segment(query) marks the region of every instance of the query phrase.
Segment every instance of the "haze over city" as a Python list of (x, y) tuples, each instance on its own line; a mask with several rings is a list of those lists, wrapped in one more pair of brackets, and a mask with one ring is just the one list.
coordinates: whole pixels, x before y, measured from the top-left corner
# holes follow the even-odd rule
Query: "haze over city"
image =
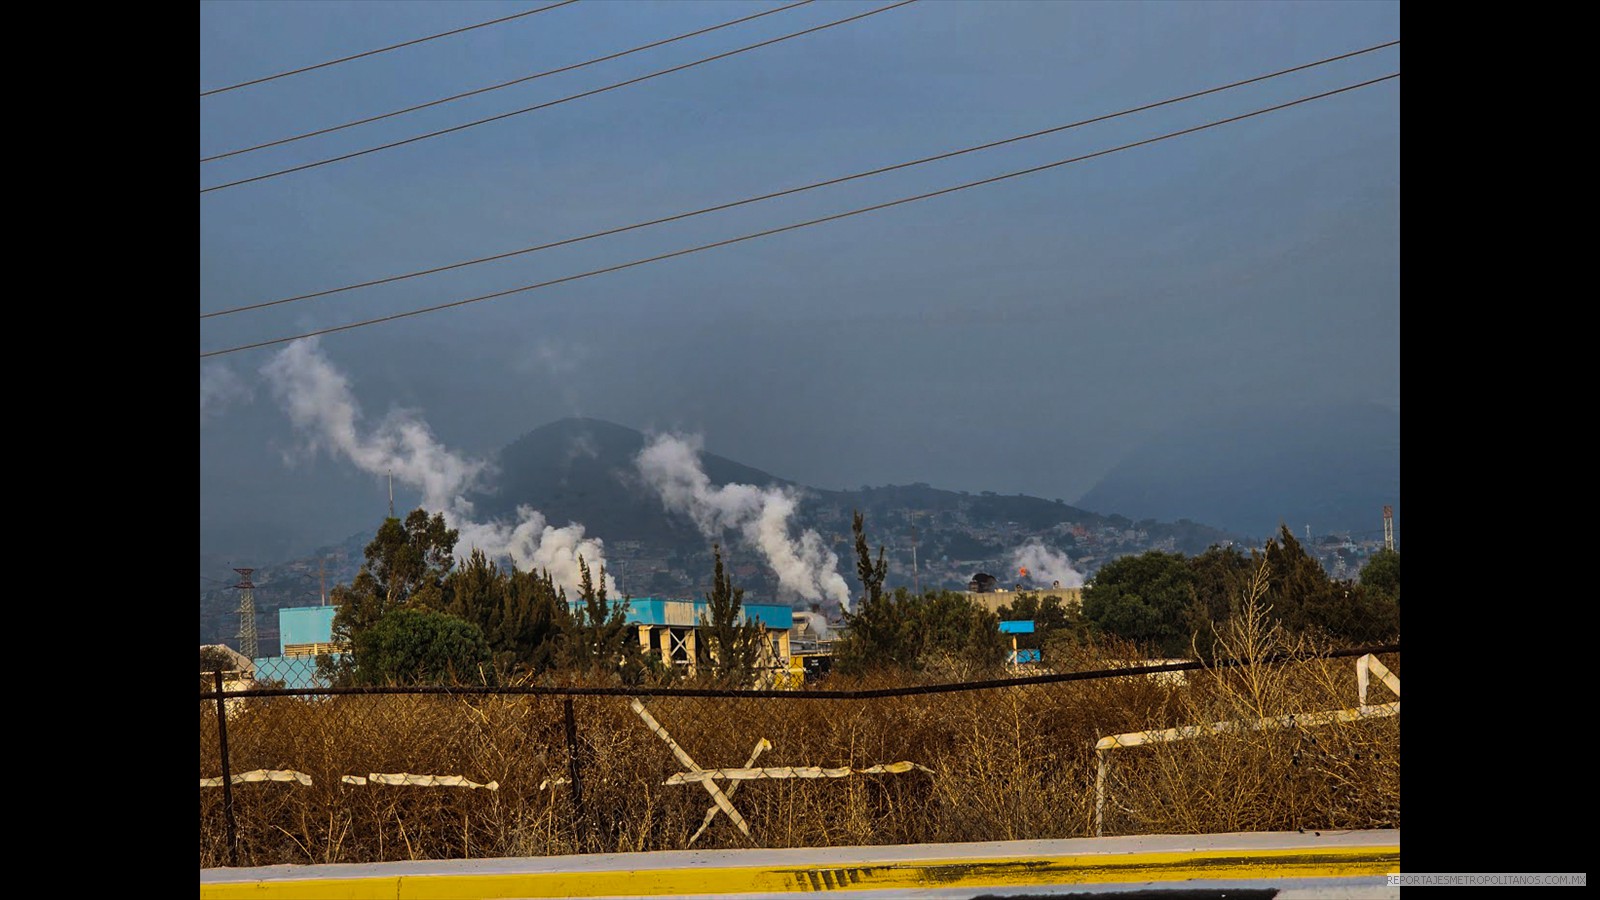
[[(1249, 418), (1251, 428), (1212, 428), (1195, 460), (1235, 458), (1312, 418), (1399, 410), (1399, 78), (1399, 5), (1394, 3), (811, 2), (583, 2), (500, 24), (202, 98), (200, 223), (201, 561), (271, 562), (375, 528), (387, 509), (391, 473), (396, 507), (446, 510), (470, 488), (475, 466), (530, 430), (570, 415), (602, 419), (698, 447), (802, 485), (833, 489), (911, 483), (1079, 501), (1120, 464), (1174, 433)], [(530, 9), (526, 3), (201, 3), (202, 91)], [(1385, 44), (1382, 49), (1147, 111), (748, 205), (419, 277), (253, 309), (246, 307), (541, 246), (1096, 118)], [(252, 345), (523, 288), (1106, 151), (1343, 88), (1351, 89), (1250, 118), (947, 194), (637, 266), (298, 341)], [(649, 50), (279, 146), (224, 154), (551, 70), (768, 11), (772, 14)], [(537, 520), (534, 511), (489, 536), (550, 562), (558, 545), (533, 540), (583, 523)], [(715, 486), (663, 476), (707, 504)], [(568, 532), (567, 553), (606, 534)], [(807, 552), (803, 532), (790, 532), (797, 560)], [(436, 136), (327, 162), (438, 131)]]

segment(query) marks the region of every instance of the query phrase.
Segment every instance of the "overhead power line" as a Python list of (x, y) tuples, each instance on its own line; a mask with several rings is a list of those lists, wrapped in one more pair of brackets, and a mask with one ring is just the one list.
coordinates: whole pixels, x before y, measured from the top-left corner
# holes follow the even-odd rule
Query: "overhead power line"
[(448, 271), (591, 240), (838, 184), (964, 155), (1121, 117), (1263, 81), (1398, 45), (1400, 40), (1384, 43), (1219, 86), (1123, 110), (952, 151), (734, 201), (538, 245), (402, 274), (289, 297), (200, 314), (201, 320), (281, 305)]
[(201, 92), (201, 98), (355, 60), (488, 26), (498, 24), (572, 4), (579, 0), (561, 0), (552, 4), (492, 20), (431, 35), (317, 64)]
[(534, 284), (328, 328), (201, 353), (200, 359), (369, 326), (517, 294), (765, 237), (995, 183), (1195, 133), (1399, 78), (1400, 72), (1388, 75), (1227, 118), (1103, 150), (955, 186), (856, 209), (832, 215), (577, 274)]
[(588, 91), (529, 107), (353, 152), (234, 181), (199, 189), (201, 194), (260, 181), (338, 162), (436, 137), (628, 86), (792, 39), (856, 21), (911, 4), (918, 0), (900, 0), (890, 5), (708, 57)]
[(812, 3), (816, 0), (800, 0), (792, 3), (704, 28), (581, 62), (549, 70), (393, 111), (252, 146), (203, 157), (198, 162), (204, 163), (286, 144), (394, 117), (535, 80), (543, 77), (572, 71), (632, 54), (712, 32)]

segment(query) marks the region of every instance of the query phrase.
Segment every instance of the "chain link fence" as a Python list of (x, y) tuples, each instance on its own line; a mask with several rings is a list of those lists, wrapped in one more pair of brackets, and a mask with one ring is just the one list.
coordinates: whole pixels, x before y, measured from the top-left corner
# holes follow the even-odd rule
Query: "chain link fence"
[(200, 862), (202, 867), (521, 856), (676, 849), (890, 844), (1054, 838), (1117, 834), (1399, 827), (1399, 645), (1384, 645), (1304, 655), (1093, 669), (1009, 680), (851, 690), (801, 689), (753, 691), (564, 686), (305, 689), (251, 688), (212, 672), (202, 676), (200, 716)]

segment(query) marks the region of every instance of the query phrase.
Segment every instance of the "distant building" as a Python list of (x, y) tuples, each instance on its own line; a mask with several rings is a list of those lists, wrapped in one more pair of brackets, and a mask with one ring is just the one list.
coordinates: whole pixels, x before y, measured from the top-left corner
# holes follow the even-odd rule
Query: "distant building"
[[(252, 661), (260, 679), (281, 681), (286, 688), (308, 688), (328, 686), (317, 675), (317, 657), (323, 655), (339, 656), (340, 648), (331, 638), (336, 605), (279, 609), (282, 655)], [(629, 600), (624, 620), (636, 628), (641, 648), (691, 673), (695, 670), (697, 635), (701, 617), (710, 615), (707, 601), (642, 597)], [(765, 665), (786, 670), (790, 664), (790, 634), (794, 613), (788, 605), (743, 603), (740, 621), (754, 621), (762, 625), (766, 638)], [(584, 608), (582, 599), (568, 602), (574, 616)]]
[[(245, 690), (255, 687), (255, 663), (232, 648), (222, 644), (201, 645), (201, 674), (200, 685), (202, 691), (215, 691), (217, 686), (215, 672), (220, 671), (222, 675), (222, 690), (226, 692)], [(224, 708), (229, 716), (236, 714), (242, 706), (244, 700), (236, 698), (224, 700)]]
[(839, 634), (821, 613), (802, 611), (793, 613), (793, 624), (789, 631), (790, 649), (789, 668), (791, 675), (801, 680), (815, 680), (830, 673), (834, 644)]
[(332, 640), (332, 625), (338, 606), (326, 605), (309, 607), (287, 607), (279, 609), (280, 656), (257, 658), (254, 664), (260, 680), (281, 682), (284, 688), (311, 688), (328, 686), (317, 675), (317, 655), (339, 656), (339, 648)]
[(223, 675), (224, 690), (237, 690), (250, 686), (254, 679), (255, 663), (232, 648), (222, 644), (212, 644), (200, 646), (202, 666), (202, 687), (206, 689), (215, 689), (215, 678), (212, 672), (220, 670)]
[[(636, 627), (641, 648), (692, 674), (696, 668), (697, 637), (702, 616), (709, 618), (708, 601), (645, 597), (629, 599), (624, 620)], [(766, 666), (787, 670), (791, 657), (791, 631), (794, 621), (794, 612), (788, 605), (747, 603), (741, 606), (741, 622), (755, 621), (762, 626), (766, 637)], [(575, 616), (583, 610), (583, 600), (571, 600), (570, 607)]]
[(998, 612), (1002, 606), (1013, 606), (1020, 594), (1031, 594), (1037, 596), (1042, 603), (1048, 597), (1057, 597), (1065, 609), (1081, 609), (1082, 599), (1082, 587), (1064, 588), (1059, 587), (1041, 588), (1002, 589), (991, 586), (984, 590), (977, 590), (972, 587), (981, 578), (988, 578), (993, 581), (992, 577), (979, 573), (969, 584), (967, 596), (970, 601), (990, 612)]

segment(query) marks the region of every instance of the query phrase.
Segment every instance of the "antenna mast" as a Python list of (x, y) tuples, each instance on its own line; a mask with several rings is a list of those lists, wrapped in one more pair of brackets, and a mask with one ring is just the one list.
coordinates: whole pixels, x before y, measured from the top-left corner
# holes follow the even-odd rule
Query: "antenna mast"
[(921, 597), (920, 586), (920, 582), (918, 574), (916, 549), (917, 539), (917, 530), (915, 525), (912, 525), (910, 530), (911, 542), (911, 546), (913, 557), (914, 591), (915, 595)]

